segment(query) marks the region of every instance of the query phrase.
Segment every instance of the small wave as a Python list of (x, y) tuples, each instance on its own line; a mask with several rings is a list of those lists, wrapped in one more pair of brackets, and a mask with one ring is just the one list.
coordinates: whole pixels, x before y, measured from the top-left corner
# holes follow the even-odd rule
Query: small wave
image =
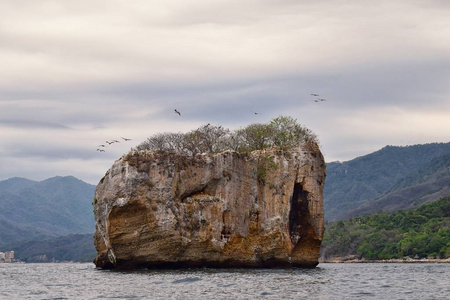
[(224, 288), (235, 286), (237, 286), (237, 284), (233, 283), (232, 283), (228, 284), (219, 284), (216, 286)]
[(172, 284), (176, 284), (189, 283), (197, 282), (202, 280), (201, 278), (197, 277), (190, 277), (186, 278), (173, 281)]
[(374, 296), (374, 294), (370, 292), (357, 292), (359, 293), (354, 293), (354, 295), (358, 295), (369, 296)]

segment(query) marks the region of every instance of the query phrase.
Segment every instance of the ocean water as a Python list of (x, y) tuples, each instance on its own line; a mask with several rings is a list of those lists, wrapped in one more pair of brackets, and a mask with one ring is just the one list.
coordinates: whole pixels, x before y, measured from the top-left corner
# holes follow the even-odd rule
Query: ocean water
[(93, 264), (0, 264), (0, 299), (213, 299), (384, 299), (450, 299), (450, 264), (385, 264), (381, 263), (367, 264), (321, 264), (313, 269), (259, 269), (255, 270), (239, 269), (148, 270), (120, 272), (96, 269)]

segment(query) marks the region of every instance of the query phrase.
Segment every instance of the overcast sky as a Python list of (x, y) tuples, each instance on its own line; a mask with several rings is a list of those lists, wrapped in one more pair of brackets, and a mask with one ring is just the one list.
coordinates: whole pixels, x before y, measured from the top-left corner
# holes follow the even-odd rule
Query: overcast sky
[[(95, 185), (115, 160), (154, 133), (167, 131), (184, 132), (209, 123), (235, 129), (257, 122), (266, 122), (280, 115), (292, 116), (317, 134), (326, 161), (344, 161), (373, 152), (387, 145), (407, 145), (450, 141), (450, 1), (444, 0), (315, 0), (196, 0), (184, 1), (162, 0), (131, 1), (67, 0), (0, 0), (0, 166), (0, 181), (15, 176), (38, 180), (58, 175), (71, 175)], [(103, 154), (96, 150), (98, 145), (117, 138), (121, 143), (110, 145)], [(317, 93), (327, 101), (315, 102), (311, 93)], [(175, 107), (182, 113), (181, 117), (174, 113)], [(132, 138), (126, 143), (121, 137)]]

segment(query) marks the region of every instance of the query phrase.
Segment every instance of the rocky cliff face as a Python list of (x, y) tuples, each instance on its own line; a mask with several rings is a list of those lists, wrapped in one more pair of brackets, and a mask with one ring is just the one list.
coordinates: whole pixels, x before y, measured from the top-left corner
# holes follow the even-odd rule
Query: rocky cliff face
[(227, 151), (217, 154), (204, 154), (193, 157), (147, 151), (131, 152), (116, 161), (96, 188), (94, 203), (96, 222), (95, 245), (97, 250), (96, 265), (103, 268), (145, 268), (210, 267), (284, 267), (288, 266), (313, 267), (317, 265), (319, 252), (324, 229), (323, 210), (323, 191), (325, 176), (325, 163), (317, 145), (312, 144), (287, 152), (275, 149), (255, 151), (248, 155)]

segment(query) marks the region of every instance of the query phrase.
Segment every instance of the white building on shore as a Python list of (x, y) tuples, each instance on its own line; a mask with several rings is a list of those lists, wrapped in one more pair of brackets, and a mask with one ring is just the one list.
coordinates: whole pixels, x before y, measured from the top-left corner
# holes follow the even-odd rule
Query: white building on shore
[(0, 252), (0, 263), (9, 263), (14, 262), (14, 251), (8, 251), (4, 252)]

